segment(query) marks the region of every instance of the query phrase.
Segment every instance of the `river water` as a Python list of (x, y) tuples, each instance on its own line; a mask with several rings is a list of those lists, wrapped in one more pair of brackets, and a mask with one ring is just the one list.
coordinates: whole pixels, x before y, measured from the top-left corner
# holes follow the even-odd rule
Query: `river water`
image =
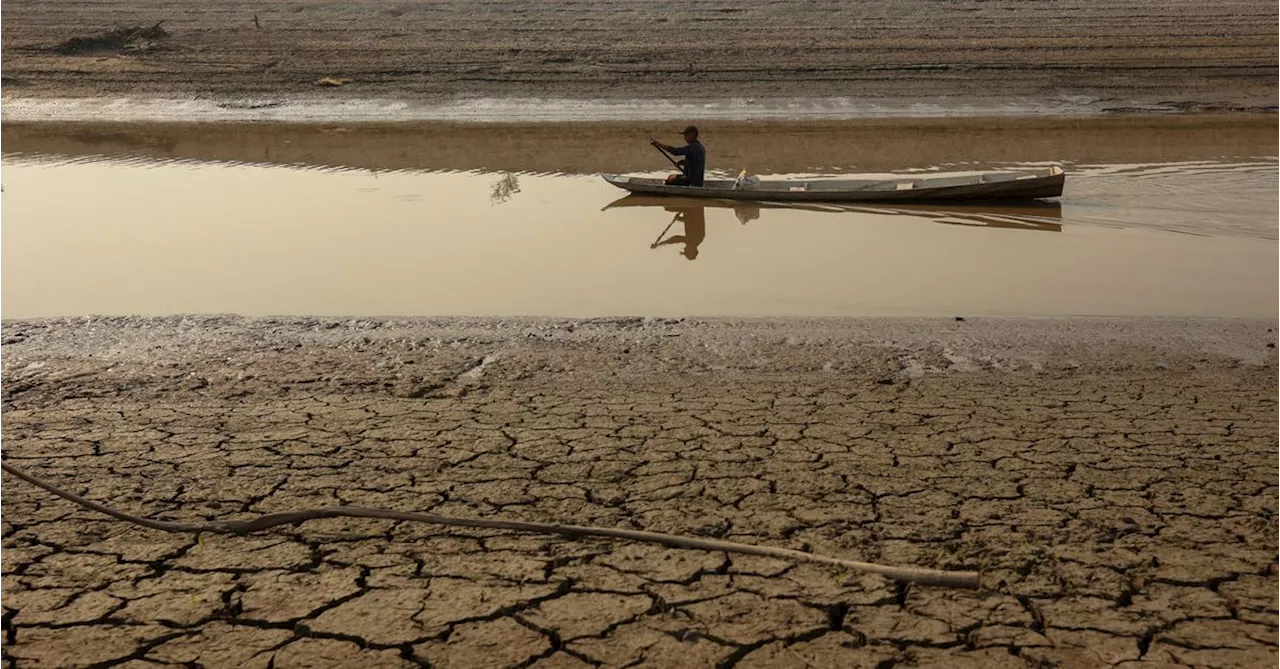
[[(832, 159), (808, 131), (771, 130), (767, 141), (778, 158), (754, 160), (760, 174), (939, 171), (1018, 167), (1048, 153), (1068, 171), (1066, 191), (1058, 201), (1018, 206), (784, 206), (630, 197), (581, 167), (610, 163), (625, 171), (660, 173), (657, 154), (607, 154), (603, 137), (642, 135), (645, 127), (548, 137), (545, 128), (499, 142), (492, 126), (406, 133), (385, 127), (264, 130), (263, 126), (211, 138), (195, 128), (158, 127), (6, 129), (3, 162), (2, 312), (5, 318), (107, 314), (238, 313), (248, 315), (842, 316), (847, 315), (1062, 315), (1275, 316), (1277, 312), (1277, 165), (1274, 126), (1259, 140), (1219, 132), (1219, 141), (1185, 129), (1164, 140), (1117, 150), (1111, 134), (1083, 131), (1056, 138), (1057, 151), (972, 150), (981, 160), (943, 162), (909, 126), (847, 164)], [(720, 157), (757, 155), (743, 130), (735, 144), (722, 137)]]

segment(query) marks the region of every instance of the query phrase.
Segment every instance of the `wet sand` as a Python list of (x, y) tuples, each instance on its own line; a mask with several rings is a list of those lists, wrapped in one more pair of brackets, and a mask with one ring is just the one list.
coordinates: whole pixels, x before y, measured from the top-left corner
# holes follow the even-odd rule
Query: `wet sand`
[(981, 592), (897, 586), (882, 579), (754, 558), (361, 520), (319, 521), (250, 538), (168, 536), (104, 519), (6, 477), (4, 504), (4, 656), (18, 666), (79, 666), (127, 659), (212, 666), (501, 666), (1046, 666), (1268, 666), (1276, 662), (1276, 338), (1273, 321), (1135, 319), (754, 321), (622, 319), (329, 320), (172, 317), (4, 322), (3, 376), (5, 461), (87, 496), (134, 512), (190, 520), (339, 504), (626, 527), (718, 537), (893, 563), (982, 570)]
[[(356, 123), (26, 122), (5, 122), (0, 130), (5, 154), (48, 154), (72, 157), (146, 158), (385, 170), (466, 170), (592, 174), (664, 169), (669, 165), (646, 141), (650, 136), (676, 141), (683, 122), (655, 121), (548, 123), (458, 123), (440, 122)], [(741, 168), (756, 173), (838, 173), (916, 169), (950, 165), (960, 169), (1010, 163), (1055, 162), (1066, 164), (1140, 164), (1280, 156), (1275, 114), (1184, 114), (1111, 117), (887, 118), (836, 121), (719, 121), (701, 124), (702, 140), (709, 148), (709, 168), (736, 174)]]
[[(445, 101), (459, 98), (683, 101), (839, 98), (897, 107), (914, 104), (991, 107), (1010, 104), (1101, 113), (1153, 109), (1170, 111), (1276, 109), (1277, 5), (1265, 0), (1170, 4), (1151, 0), (1035, 2), (1016, 0), (941, 2), (926, 0), (691, 3), (674, 0), (586, 2), (513, 0), (374, 3), (315, 0), (270, 4), (232, 0), (193, 4), (162, 0), (59, 3), (15, 0), (5, 3), (3, 32), (4, 98), (206, 98), (274, 102), (303, 99), (338, 102), (371, 99)], [(57, 52), (70, 39), (96, 36), (117, 27), (154, 25), (162, 20), (167, 38), (135, 41), (123, 49)], [(320, 88), (314, 82), (326, 77), (350, 81), (341, 87)]]

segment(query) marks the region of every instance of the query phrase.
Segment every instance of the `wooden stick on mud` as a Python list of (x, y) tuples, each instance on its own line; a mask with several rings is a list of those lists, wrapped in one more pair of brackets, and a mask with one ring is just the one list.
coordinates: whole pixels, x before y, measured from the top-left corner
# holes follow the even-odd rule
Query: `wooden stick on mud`
[(0, 462), (3, 471), (81, 506), (126, 522), (165, 532), (192, 533), (207, 532), (242, 535), (284, 525), (296, 525), (309, 520), (339, 517), (358, 517), (420, 522), (452, 526), (473, 527), (559, 535), (575, 538), (602, 537), (658, 544), (682, 548), (753, 555), (797, 561), (827, 564), (881, 575), (895, 580), (931, 585), (975, 589), (980, 586), (980, 574), (972, 571), (949, 571), (912, 567), (897, 567), (836, 558), (789, 549), (753, 545), (719, 540), (688, 537), (644, 531), (519, 521), (457, 518), (429, 514), (350, 506), (316, 508), (266, 514), (250, 520), (224, 520), (187, 523), (155, 520), (121, 512), (64, 490), (20, 471), (6, 463)]

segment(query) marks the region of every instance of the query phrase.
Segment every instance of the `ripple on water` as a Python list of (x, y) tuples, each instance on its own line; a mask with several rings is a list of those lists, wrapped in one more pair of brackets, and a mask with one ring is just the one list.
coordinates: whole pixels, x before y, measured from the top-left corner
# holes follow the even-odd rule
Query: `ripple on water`
[(1280, 213), (1277, 200), (1279, 168), (1276, 156), (1228, 160), (1111, 165), (1069, 165), (1068, 186), (1063, 198), (1064, 216), (1074, 222), (1159, 229), (1190, 234), (1239, 236), (1271, 240), (1277, 240), (1277, 219)]

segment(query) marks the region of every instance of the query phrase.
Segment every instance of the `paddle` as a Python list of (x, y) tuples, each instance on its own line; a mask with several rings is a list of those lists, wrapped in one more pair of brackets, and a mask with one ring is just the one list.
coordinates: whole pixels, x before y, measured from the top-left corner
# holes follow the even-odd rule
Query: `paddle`
[(659, 146), (653, 138), (649, 138), (651, 145), (661, 153), (679, 170), (684, 174), (684, 169), (675, 159)]
[(658, 243), (662, 238), (670, 229), (679, 218), (679, 213), (678, 211), (666, 228), (659, 234), (657, 238), (653, 244), (651, 244), (651, 249), (655, 249), (658, 247), (659, 243)]

